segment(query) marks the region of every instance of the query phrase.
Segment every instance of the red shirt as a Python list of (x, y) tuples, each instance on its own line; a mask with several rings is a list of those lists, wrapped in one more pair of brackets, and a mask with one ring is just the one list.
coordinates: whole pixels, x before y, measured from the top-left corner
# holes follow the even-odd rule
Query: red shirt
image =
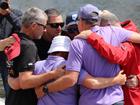
[[(133, 74), (138, 76), (139, 80), (140, 78), (140, 45), (138, 44), (132, 44), (127, 42), (123, 43), (122, 43), (120, 47), (115, 47), (111, 45), (106, 43), (103, 39), (103, 38), (98, 35), (94, 33), (92, 33), (88, 38), (87, 40), (92, 46), (94, 48), (103, 56), (109, 60), (109, 61), (113, 63), (117, 63), (121, 65), (122, 68), (126, 74), (128, 76)], [(129, 88), (125, 86), (123, 86), (124, 94), (124, 99), (125, 105), (140, 105), (140, 87), (133, 88)]]

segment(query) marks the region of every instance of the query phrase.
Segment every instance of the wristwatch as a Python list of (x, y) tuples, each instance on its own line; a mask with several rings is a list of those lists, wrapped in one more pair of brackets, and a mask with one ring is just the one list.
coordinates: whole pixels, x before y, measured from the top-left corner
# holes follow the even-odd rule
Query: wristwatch
[(48, 93), (48, 86), (46, 84), (43, 88), (43, 92), (46, 93)]

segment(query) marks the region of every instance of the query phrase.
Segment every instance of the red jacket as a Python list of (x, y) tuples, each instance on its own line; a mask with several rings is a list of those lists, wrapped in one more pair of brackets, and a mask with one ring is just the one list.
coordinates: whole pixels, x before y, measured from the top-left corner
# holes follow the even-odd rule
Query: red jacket
[[(92, 46), (94, 48), (103, 56), (109, 60), (109, 61), (113, 63), (117, 63), (120, 64), (126, 75), (128, 76), (132, 74), (137, 75), (140, 81), (140, 45), (138, 44), (132, 44), (127, 42), (123, 43), (122, 43), (120, 47), (115, 47), (111, 45), (106, 43), (103, 39), (103, 38), (98, 35), (94, 33), (92, 33), (88, 38), (87, 40)], [(140, 86), (139, 86), (135, 88), (129, 88), (125, 86), (123, 86), (124, 95), (124, 99), (125, 105), (140, 105)], [(135, 24), (130, 25), (129, 23), (129, 27), (124, 27), (129, 30), (131, 30), (132, 29), (136, 31), (138, 29), (136, 28)], [(131, 20), (130, 22), (132, 22)], [(134, 29), (135, 27), (136, 29)]]

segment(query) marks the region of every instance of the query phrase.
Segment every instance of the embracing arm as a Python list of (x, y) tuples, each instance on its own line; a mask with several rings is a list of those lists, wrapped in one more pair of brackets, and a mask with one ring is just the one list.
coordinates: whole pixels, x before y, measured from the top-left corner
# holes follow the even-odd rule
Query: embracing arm
[(125, 65), (129, 60), (132, 56), (132, 51), (134, 50), (132, 45), (131, 44), (127, 42), (122, 44), (121, 45), (120, 47), (116, 47), (109, 44), (105, 42), (103, 38), (100, 36), (94, 33), (92, 33), (87, 39), (87, 40), (91, 45), (92, 47), (96, 49), (99, 53), (113, 63), (117, 63), (121, 65)]
[[(58, 78), (60, 75), (64, 74), (64, 69), (62, 72), (57, 70), (54, 70), (50, 72), (37, 75), (34, 75), (33, 73), (34, 65), (31, 66), (32, 63), (33, 65), (36, 60), (36, 57), (37, 53), (33, 45), (32, 44), (28, 45), (22, 44), (21, 48), (21, 52), (19, 56), (20, 59), (17, 59), (12, 62), (14, 62), (13, 65), (14, 63), (13, 67), (15, 67), (16, 71), (20, 72), (19, 73), (19, 77), (18, 75), (20, 88), (24, 89), (37, 87), (38, 86), (52, 79)], [(30, 63), (30, 67), (29, 65)]]
[[(35, 87), (35, 92), (38, 98), (39, 98), (45, 95), (45, 92), (44, 94), (43, 89), (46, 84), (46, 83), (42, 84), (41, 86)], [(60, 66), (62, 67), (58, 68), (55, 70), (49, 72), (54, 72), (56, 76), (55, 77), (54, 79), (53, 77), (53, 81), (62, 76), (63, 74), (64, 76), (65, 70), (62, 68), (64, 66)], [(50, 82), (50, 81), (49, 80), (49, 82)]]
[(84, 78), (80, 84), (81, 84), (86, 87), (92, 89), (100, 89), (104, 88), (118, 84), (120, 85), (124, 85), (126, 80), (126, 75), (121, 73), (124, 71), (120, 71), (117, 76), (113, 77), (107, 77), (109, 78), (105, 77), (96, 77), (89, 75), (85, 70), (84, 73), (85, 77)]
[(20, 87), (23, 89), (29, 88), (33, 88), (38, 86), (52, 79), (54, 79), (55, 76), (52, 72), (40, 74), (41, 75), (33, 75), (31, 71), (27, 71), (25, 72), (19, 73), (19, 79)]
[(79, 72), (73, 71), (66, 71), (64, 75), (56, 80), (57, 81), (52, 82), (48, 84), (47, 85), (49, 93), (50, 92), (54, 92), (61, 91), (68, 88), (73, 86), (77, 83)]
[(129, 37), (128, 41), (135, 43), (140, 43), (140, 33), (135, 32), (134, 31), (130, 37)]
[(20, 89), (19, 78), (14, 78), (10, 76), (8, 76), (8, 82), (9, 86), (13, 89), (16, 90)]
[[(9, 81), (8, 81), (11, 87), (11, 88), (15, 89), (19, 89), (22, 88), (22, 89), (33, 88), (41, 85), (53, 79), (55, 79), (62, 75), (64, 72), (65, 71), (59, 71), (61, 70), (57, 71), (59, 70), (53, 70), (55, 71), (50, 71), (50, 72), (37, 75), (33, 75), (32, 72), (33, 71), (27, 71), (19, 73), (19, 77), (15, 78), (10, 77)], [(19, 83), (19, 87), (17, 86)]]
[(140, 75), (139, 74), (137, 75), (129, 75), (126, 82), (126, 86), (132, 88), (139, 87), (140, 85)]

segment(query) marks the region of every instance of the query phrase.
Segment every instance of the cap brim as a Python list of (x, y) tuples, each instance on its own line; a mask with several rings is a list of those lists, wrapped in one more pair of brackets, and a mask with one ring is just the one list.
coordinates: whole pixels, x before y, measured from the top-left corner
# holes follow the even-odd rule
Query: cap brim
[(67, 49), (63, 47), (57, 47), (50, 49), (48, 52), (48, 54), (55, 52), (69, 52), (69, 49)]
[(77, 24), (77, 21), (73, 21), (75, 22), (71, 22), (65, 26), (69, 27), (68, 26)]

